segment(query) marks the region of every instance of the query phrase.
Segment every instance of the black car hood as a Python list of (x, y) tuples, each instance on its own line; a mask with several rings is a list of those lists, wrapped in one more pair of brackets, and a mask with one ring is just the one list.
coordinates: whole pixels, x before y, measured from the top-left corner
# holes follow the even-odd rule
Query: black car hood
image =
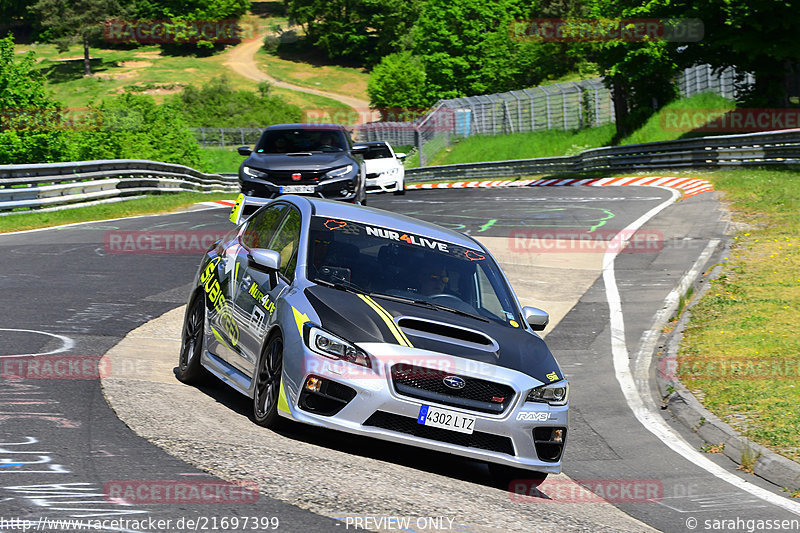
[[(372, 301), (394, 318), (407, 317), (449, 324), (455, 327), (478, 331), (495, 340), (499, 347), (482, 349), (470, 347), (468, 343), (461, 343), (455, 338), (451, 342), (415, 335), (407, 329), (402, 330), (414, 347), (496, 365), (525, 373), (545, 383), (550, 383), (564, 378), (552, 354), (542, 339), (521, 328), (516, 328), (492, 321), (488, 322), (440, 310), (385, 299), (375, 296)], [(333, 288), (317, 285), (305, 289), (305, 295), (319, 316), (323, 328), (351, 342), (379, 342), (399, 344), (395, 334), (378, 311), (357, 294)], [(557, 379), (553, 379), (553, 373), (557, 374)]]
[(298, 152), (304, 155), (270, 154), (254, 153), (244, 162), (247, 166), (266, 171), (298, 171), (302, 170), (317, 171), (328, 170), (345, 166), (355, 162), (347, 152)]

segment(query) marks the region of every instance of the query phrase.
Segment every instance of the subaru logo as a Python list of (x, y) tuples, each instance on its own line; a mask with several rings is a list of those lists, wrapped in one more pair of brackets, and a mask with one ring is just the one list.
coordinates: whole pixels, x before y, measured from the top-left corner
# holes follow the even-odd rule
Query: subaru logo
[(465, 380), (459, 377), (455, 376), (448, 376), (443, 379), (443, 383), (449, 388), (458, 390), (464, 388), (466, 384)]

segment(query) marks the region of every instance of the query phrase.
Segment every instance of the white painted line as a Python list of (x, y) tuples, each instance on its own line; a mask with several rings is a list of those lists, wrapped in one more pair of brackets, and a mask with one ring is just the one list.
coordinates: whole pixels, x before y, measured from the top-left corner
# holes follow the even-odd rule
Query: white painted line
[(32, 354), (0, 355), (0, 359), (5, 358), (12, 358), (38, 356), (43, 356), (55, 354), (67, 351), (74, 347), (74, 340), (65, 336), (38, 330), (7, 328), (0, 328), (0, 331), (31, 333), (48, 336), (58, 339), (63, 343), (59, 348), (47, 352)]
[[(630, 367), (628, 351), (625, 340), (625, 329), (620, 296), (616, 281), (614, 266), (616, 256), (621, 247), (610, 247), (603, 260), (603, 277), (610, 314), (611, 344), (615, 375), (625, 398), (634, 415), (641, 424), (668, 447), (689, 461), (718, 478), (771, 504), (782, 508), (800, 516), (800, 503), (796, 503), (753, 484), (729, 472), (706, 457), (686, 442), (680, 435), (667, 425), (650, 401), (645, 401), (643, 397), (650, 398), (646, 391), (643, 393), (637, 388), (636, 381)], [(621, 231), (611, 240), (623, 239), (622, 235), (631, 235), (653, 217), (676, 201), (680, 194), (675, 189), (671, 189), (671, 198), (650, 210)]]

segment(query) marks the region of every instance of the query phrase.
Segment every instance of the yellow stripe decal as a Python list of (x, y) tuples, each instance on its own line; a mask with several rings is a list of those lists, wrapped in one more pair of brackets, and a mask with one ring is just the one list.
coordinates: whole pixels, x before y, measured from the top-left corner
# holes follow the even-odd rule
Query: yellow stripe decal
[(299, 312), (296, 308), (292, 307), (293, 313), (296, 323), (299, 332), (302, 339), (303, 333), (303, 325), (310, 320), (307, 315)]
[(380, 316), (387, 325), (399, 344), (408, 347), (413, 347), (410, 341), (400, 329), (394, 321), (390, 313), (387, 311), (370, 297), (366, 295), (359, 294), (358, 296)]
[(286, 393), (285, 390), (283, 380), (281, 379), (280, 383), (280, 387), (278, 403), (277, 409), (281, 411), (286, 413), (290, 413), (290, 411)]

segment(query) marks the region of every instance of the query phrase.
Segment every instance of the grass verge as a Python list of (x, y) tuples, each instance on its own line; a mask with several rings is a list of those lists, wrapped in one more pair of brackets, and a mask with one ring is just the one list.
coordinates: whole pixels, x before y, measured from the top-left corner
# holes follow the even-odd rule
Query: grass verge
[(237, 153), (236, 148), (200, 148), (200, 164), (198, 168), (201, 172), (210, 173), (234, 173), (238, 172), (239, 166), (245, 158)]
[(712, 172), (704, 175), (717, 189), (725, 192), (737, 229), (732, 248), (721, 273), (694, 307), (679, 352), (678, 371), (682, 382), (713, 412), (749, 438), (793, 460), (800, 461), (800, 338), (800, 236), (800, 171), (744, 169)]
[(0, 217), (0, 233), (18, 231), (74, 223), (151, 214), (167, 213), (182, 210), (198, 202), (223, 199), (234, 199), (237, 195), (232, 193), (228, 194), (221, 193), (209, 194), (182, 192), (182, 193), (155, 195), (118, 202), (43, 213), (39, 212), (22, 213)]
[(516, 159), (574, 155), (586, 149), (609, 145), (615, 132), (614, 124), (600, 127), (574, 131), (552, 130), (529, 133), (522, 133), (500, 136), (475, 136), (455, 141), (451, 147), (439, 153), (427, 164), (438, 165)]

